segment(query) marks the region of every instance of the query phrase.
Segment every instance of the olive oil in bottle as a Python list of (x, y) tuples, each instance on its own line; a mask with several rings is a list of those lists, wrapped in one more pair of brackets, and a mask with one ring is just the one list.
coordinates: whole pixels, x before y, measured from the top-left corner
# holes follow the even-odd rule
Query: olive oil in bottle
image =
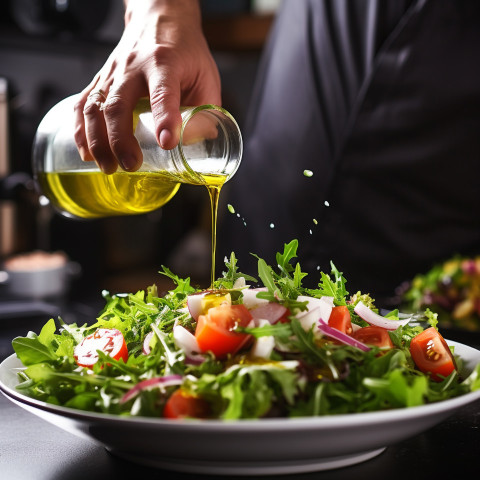
[(99, 218), (108, 216), (140, 214), (150, 212), (161, 207), (171, 199), (180, 187), (180, 183), (167, 174), (160, 172), (127, 172), (119, 171), (110, 175), (106, 175), (97, 170), (83, 170), (79, 171), (67, 171), (42, 173), (38, 175), (38, 180), (44, 193), (56, 208), (67, 216), (71, 215), (76, 217), (87, 218)]

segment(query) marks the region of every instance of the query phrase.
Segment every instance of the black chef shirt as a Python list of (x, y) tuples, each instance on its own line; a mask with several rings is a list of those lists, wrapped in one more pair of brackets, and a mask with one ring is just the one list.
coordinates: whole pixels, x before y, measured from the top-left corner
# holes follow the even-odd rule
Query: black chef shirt
[(226, 214), (220, 225), (219, 257), (236, 251), (241, 271), (256, 272), (256, 259), (248, 254), (252, 251), (273, 264), (275, 252), (292, 239), (299, 239), (299, 260), (303, 270), (310, 272), (304, 283), (313, 287), (319, 280), (318, 269), (330, 273), (330, 260), (345, 274), (351, 294), (359, 289), (372, 294), (379, 302), (388, 303), (398, 285), (453, 254), (480, 254), (480, 2), (473, 0), (285, 0), (264, 53), (244, 135), (245, 149), (242, 164), (236, 176), (225, 186), (226, 198), (240, 216)]

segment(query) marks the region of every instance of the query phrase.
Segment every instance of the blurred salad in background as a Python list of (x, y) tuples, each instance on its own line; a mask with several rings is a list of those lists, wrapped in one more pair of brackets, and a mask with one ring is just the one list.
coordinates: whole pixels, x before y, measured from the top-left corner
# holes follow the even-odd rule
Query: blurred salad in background
[(430, 308), (438, 314), (439, 325), (443, 327), (453, 327), (468, 330), (480, 330), (480, 255), (473, 257), (465, 257), (457, 256), (436, 265), (426, 273), (415, 276), (412, 281), (403, 287), (401, 294), (404, 305), (402, 310), (415, 311)]

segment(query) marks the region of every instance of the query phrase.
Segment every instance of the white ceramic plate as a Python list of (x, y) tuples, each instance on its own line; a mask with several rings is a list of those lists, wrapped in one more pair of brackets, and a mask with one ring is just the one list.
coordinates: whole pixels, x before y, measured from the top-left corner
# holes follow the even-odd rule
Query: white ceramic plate
[[(379, 454), (388, 446), (420, 433), (444, 420), (460, 408), (480, 398), (480, 391), (429, 405), (387, 411), (307, 418), (247, 420), (230, 422), (211, 420), (185, 420), (177, 421), (147, 418), (128, 418), (111, 415), (86, 412), (45, 403), (18, 393), (14, 387), (19, 383), (16, 373), (23, 365), (13, 354), (0, 364), (0, 389), (10, 400), (34, 414), (67, 431), (100, 443), (114, 454), (139, 463), (178, 471), (209, 474), (256, 475), (299, 473), (324, 470), (351, 465), (367, 460)], [(480, 360), (480, 351), (455, 342), (448, 342), (463, 359), (466, 372), (470, 371)]]

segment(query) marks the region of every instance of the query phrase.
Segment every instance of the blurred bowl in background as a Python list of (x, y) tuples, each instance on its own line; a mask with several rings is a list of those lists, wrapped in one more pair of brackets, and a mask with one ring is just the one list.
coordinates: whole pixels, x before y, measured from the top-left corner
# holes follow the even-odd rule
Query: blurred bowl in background
[(42, 299), (54, 297), (62, 297), (68, 292), (71, 280), (79, 275), (81, 271), (81, 267), (78, 263), (70, 261), (64, 252), (56, 252), (50, 253), (42, 251), (28, 252), (30, 253), (20, 254), (9, 258), (4, 262), (3, 270), (0, 270), (0, 284), (8, 296), (32, 299)]

